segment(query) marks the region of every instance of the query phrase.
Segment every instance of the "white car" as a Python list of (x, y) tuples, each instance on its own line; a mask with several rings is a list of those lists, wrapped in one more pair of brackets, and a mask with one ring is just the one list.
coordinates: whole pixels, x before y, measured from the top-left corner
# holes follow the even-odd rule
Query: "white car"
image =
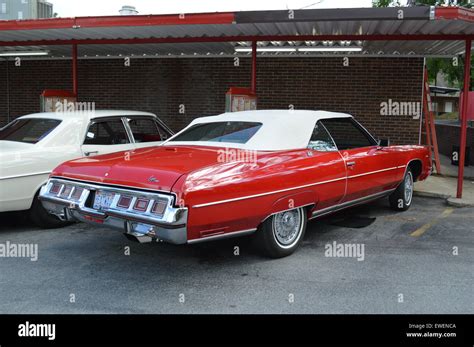
[(174, 133), (154, 114), (134, 111), (108, 110), (104, 111), (51, 113), (40, 113), (19, 117), (0, 129), (0, 212), (28, 210), (30, 217), (34, 223), (42, 227), (58, 227), (67, 223), (48, 213), (36, 197), (42, 185), (46, 183), (52, 170), (62, 162), (80, 157), (130, 150), (137, 148), (159, 145)]

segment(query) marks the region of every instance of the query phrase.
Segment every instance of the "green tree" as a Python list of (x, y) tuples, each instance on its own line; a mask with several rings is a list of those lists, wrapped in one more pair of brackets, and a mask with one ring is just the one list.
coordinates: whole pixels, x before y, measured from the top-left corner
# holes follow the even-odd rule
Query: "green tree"
[[(452, 87), (462, 88), (464, 81), (464, 56), (458, 56), (456, 60), (452, 58), (427, 58), (427, 65), (430, 82), (436, 84), (437, 82), (437, 77), (440, 72), (444, 74), (449, 85)], [(411, 6), (425, 5), (426, 6), (453, 6), (455, 5), (470, 8), (474, 7), (470, 0), (458, 0), (457, 2), (453, 0), (415, 0), (413, 1), (409, 1)], [(394, 7), (401, 6), (400, 0), (372, 0), (373, 7)], [(471, 77), (470, 86), (474, 85), (474, 55), (471, 58)]]
[(373, 0), (372, 2), (372, 6), (375, 7), (388, 7), (401, 6), (400, 0)]

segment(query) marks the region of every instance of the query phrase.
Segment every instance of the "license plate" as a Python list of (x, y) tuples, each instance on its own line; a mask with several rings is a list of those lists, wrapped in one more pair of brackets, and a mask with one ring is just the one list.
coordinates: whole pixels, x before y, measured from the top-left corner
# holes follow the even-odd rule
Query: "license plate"
[(96, 209), (100, 210), (109, 208), (112, 202), (115, 195), (116, 194), (102, 191), (96, 191), (93, 207)]

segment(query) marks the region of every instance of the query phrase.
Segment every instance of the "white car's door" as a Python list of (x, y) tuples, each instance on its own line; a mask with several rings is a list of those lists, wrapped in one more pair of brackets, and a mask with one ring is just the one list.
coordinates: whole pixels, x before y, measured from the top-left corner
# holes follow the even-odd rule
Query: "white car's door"
[(129, 150), (134, 148), (132, 139), (131, 139), (126, 130), (122, 117), (119, 116), (115, 117), (111, 117), (97, 118), (92, 120), (87, 129), (81, 149), (84, 156), (91, 156)]
[(161, 144), (164, 140), (168, 139), (172, 134), (160, 124), (154, 117), (150, 116), (127, 116), (125, 119), (128, 125), (134, 139), (134, 144), (135, 148), (140, 148), (154, 146)]

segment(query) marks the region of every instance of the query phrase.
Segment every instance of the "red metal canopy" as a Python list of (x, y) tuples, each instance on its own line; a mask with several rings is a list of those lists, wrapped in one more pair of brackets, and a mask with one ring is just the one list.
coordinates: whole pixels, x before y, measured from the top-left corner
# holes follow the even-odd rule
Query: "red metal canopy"
[[(0, 51), (42, 49), (48, 49), (50, 57), (67, 57), (71, 55), (69, 47), (60, 46), (79, 44), (79, 57), (105, 57), (125, 55), (145, 56), (189, 56), (236, 55), (235, 47), (250, 47), (250, 41), (259, 41), (259, 47), (287, 46), (298, 47), (318, 47), (328, 42), (337, 46), (342, 40), (363, 48), (359, 54), (390, 55), (448, 56), (464, 51), (464, 44), (459, 41), (474, 37), (474, 10), (454, 7), (409, 7), (401, 8), (308, 9), (304, 10), (257, 11), (214, 13), (134, 16), (86, 17), (6, 21), (0, 22)], [(325, 53), (305, 51), (304, 55), (319, 55)], [(286, 54), (295, 55), (303, 53), (297, 51)], [(264, 52), (268, 56), (274, 53)], [(286, 55), (280, 51), (277, 55)], [(397, 43), (389, 42), (398, 39)]]
[[(265, 52), (260, 55), (291, 55), (318, 56), (325, 54), (315, 49), (308, 53), (308, 48), (356, 48), (360, 51), (356, 54), (384, 56), (451, 56), (466, 53), (466, 61), (470, 62), (471, 42), (474, 37), (474, 10), (456, 7), (415, 7), (393, 8), (311, 9), (302, 10), (258, 11), (163, 15), (59, 18), (37, 20), (0, 21), (0, 53), (37, 50), (48, 50), (48, 58), (73, 57), (73, 89), (77, 94), (77, 63), (78, 55), (82, 57), (159, 56), (209, 56), (242, 55), (237, 48), (251, 48), (247, 54), (252, 54), (252, 90), (256, 89), (256, 57), (259, 49), (273, 48), (273, 53)], [(465, 64), (460, 152), (457, 196), (461, 198), (462, 192), (467, 122), (467, 99), (470, 77), (470, 64)], [(286, 53), (278, 51), (274, 48), (286, 48)], [(344, 55), (352, 54), (345, 50)]]

